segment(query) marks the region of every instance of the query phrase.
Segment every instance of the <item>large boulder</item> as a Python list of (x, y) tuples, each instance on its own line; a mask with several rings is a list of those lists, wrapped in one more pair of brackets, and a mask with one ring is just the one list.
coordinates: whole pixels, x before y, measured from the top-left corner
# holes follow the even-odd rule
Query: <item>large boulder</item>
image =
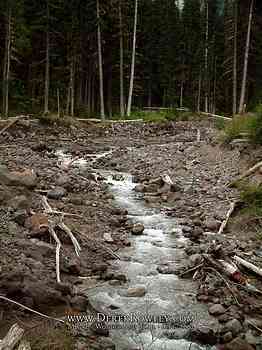
[(140, 223), (137, 223), (133, 225), (132, 232), (133, 235), (142, 235), (144, 230), (144, 225)]
[(6, 166), (2, 165), (0, 165), (0, 184), (2, 184), (8, 186), (23, 186), (27, 188), (32, 188), (36, 186), (37, 184), (37, 177), (35, 173), (32, 169), (27, 169), (21, 172), (15, 171), (10, 172)]

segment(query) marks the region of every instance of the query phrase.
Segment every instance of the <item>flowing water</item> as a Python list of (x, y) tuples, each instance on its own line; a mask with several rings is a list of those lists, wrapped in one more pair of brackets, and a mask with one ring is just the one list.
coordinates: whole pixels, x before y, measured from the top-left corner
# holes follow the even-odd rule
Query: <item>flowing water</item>
[[(185, 257), (184, 248), (188, 241), (183, 237), (181, 228), (174, 218), (170, 218), (156, 209), (148, 208), (133, 189), (136, 185), (132, 180), (132, 176), (125, 174), (118, 175), (116, 181), (113, 172), (98, 171), (109, 185), (115, 199), (115, 204), (119, 207), (127, 209), (129, 218), (135, 223), (142, 223), (145, 229), (142, 235), (131, 237), (131, 247), (125, 248), (119, 253), (120, 259), (112, 261), (112, 269), (116, 272), (125, 274), (128, 279), (128, 283), (112, 285), (108, 282), (87, 292), (89, 300), (96, 310), (100, 311), (100, 320), (108, 321), (105, 315), (115, 315), (114, 322), (109, 322), (110, 336), (116, 345), (117, 350), (143, 349), (158, 350), (190, 350), (211, 349), (211, 347), (198, 345), (185, 339), (188, 332), (187, 320), (193, 320), (193, 325), (207, 325), (213, 322), (208, 313), (205, 305), (198, 303), (195, 297), (197, 290), (197, 285), (190, 280), (180, 279), (176, 274), (160, 274), (157, 270), (157, 266), (165, 264), (179, 265)], [(127, 289), (133, 287), (144, 287), (147, 293), (141, 297), (133, 297), (127, 296)], [(161, 318), (167, 320), (174, 319), (178, 320), (175, 326), (170, 323), (162, 323)]]

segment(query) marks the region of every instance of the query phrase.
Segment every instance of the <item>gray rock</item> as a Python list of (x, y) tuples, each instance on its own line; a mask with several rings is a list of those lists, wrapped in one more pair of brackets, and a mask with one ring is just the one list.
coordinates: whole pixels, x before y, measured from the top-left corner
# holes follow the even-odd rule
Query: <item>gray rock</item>
[(143, 297), (146, 293), (146, 288), (143, 286), (136, 286), (138, 287), (134, 287), (128, 288), (126, 295), (126, 296), (131, 297)]
[(69, 183), (70, 182), (70, 178), (69, 177), (64, 175), (60, 175), (55, 181), (57, 186), (63, 186)]
[(190, 256), (189, 259), (189, 264), (192, 268), (193, 267), (201, 263), (203, 259), (202, 255), (200, 254), (194, 254)]
[(29, 209), (31, 207), (31, 203), (32, 204), (30, 199), (24, 195), (19, 195), (21, 196), (16, 196), (9, 200), (8, 205), (9, 206), (16, 210), (23, 209)]
[(142, 235), (144, 230), (144, 225), (140, 223), (137, 223), (136, 225), (135, 223), (132, 229), (132, 234), (135, 235)]
[(229, 332), (225, 333), (222, 337), (222, 341), (223, 343), (227, 343), (231, 341), (233, 338), (232, 332)]
[(24, 226), (26, 220), (28, 215), (27, 214), (26, 210), (17, 210), (14, 214), (13, 216), (13, 220), (18, 224), (22, 226)]
[(0, 166), (0, 183), (1, 183), (8, 186), (23, 186), (28, 188), (32, 188), (36, 186), (37, 182), (37, 178), (36, 173), (30, 170), (26, 170), (23, 172), (10, 172), (5, 166), (1, 165)]
[(233, 320), (229, 320), (222, 329), (222, 333), (225, 333), (229, 331), (235, 336), (239, 334), (243, 328), (240, 322), (236, 319), (231, 319)]
[(209, 311), (210, 314), (216, 316), (223, 314), (227, 311), (226, 310), (221, 304), (215, 304), (211, 306), (208, 311)]
[(189, 339), (193, 341), (202, 343), (203, 344), (215, 345), (217, 343), (218, 337), (216, 331), (211, 328), (207, 326), (200, 325), (196, 328), (193, 328), (190, 333)]
[(103, 236), (104, 241), (108, 243), (113, 243), (114, 241), (110, 233), (109, 232), (105, 232)]
[(106, 263), (97, 263), (93, 264), (92, 268), (92, 272), (105, 272), (107, 270), (108, 266)]
[(221, 224), (221, 222), (217, 220), (213, 219), (206, 219), (205, 223), (204, 224), (207, 230), (213, 231), (217, 231), (219, 228)]
[(64, 195), (65, 197), (66, 191), (63, 187), (58, 186), (53, 189), (47, 192), (47, 197), (51, 199), (55, 199), (57, 200), (63, 197)]
[(134, 189), (135, 192), (142, 192), (142, 194), (145, 190), (145, 186), (141, 184), (139, 184), (135, 186)]
[(249, 344), (243, 339), (239, 337), (234, 339), (231, 342), (224, 345), (224, 350), (254, 350), (253, 346), (252, 346)]

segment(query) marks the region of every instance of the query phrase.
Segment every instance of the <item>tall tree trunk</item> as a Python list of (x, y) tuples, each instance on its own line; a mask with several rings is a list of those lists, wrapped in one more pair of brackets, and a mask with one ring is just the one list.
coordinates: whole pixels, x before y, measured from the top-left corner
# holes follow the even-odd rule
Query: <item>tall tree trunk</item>
[(197, 103), (197, 112), (200, 112), (201, 102), (201, 88), (202, 82), (201, 67), (200, 69), (198, 83), (198, 88)]
[(208, 112), (208, 99), (209, 95), (208, 90), (209, 89), (208, 84), (208, 49), (209, 31), (209, 22), (208, 24), (209, 18), (209, 7), (208, 0), (206, 0), (206, 23), (205, 42), (205, 112)]
[(70, 108), (70, 114), (72, 118), (74, 115), (74, 100), (75, 96), (74, 81), (74, 68), (75, 66), (74, 61), (74, 57), (73, 57), (71, 62), (70, 69)]
[(234, 5), (234, 46), (233, 65), (233, 117), (237, 112), (237, 42), (238, 28), (237, 24), (238, 18), (238, 2), (239, 1), (235, 0)]
[(148, 97), (147, 106), (150, 107), (151, 107), (152, 103), (152, 89), (151, 82), (151, 78), (149, 78), (148, 87)]
[(49, 94), (50, 74), (50, 42), (49, 23), (50, 14), (49, 11), (49, 1), (47, 0), (47, 21), (46, 40), (46, 55), (45, 74), (45, 85), (44, 104), (44, 114), (48, 114), (49, 110)]
[(134, 22), (133, 41), (132, 55), (131, 70), (130, 82), (129, 91), (128, 101), (127, 112), (127, 116), (130, 116), (131, 112), (132, 99), (133, 91), (134, 75), (135, 63), (136, 45), (136, 40), (137, 22), (138, 3), (138, 0), (135, 0), (135, 7)]
[(11, 7), (9, 7), (8, 11), (8, 15), (6, 29), (5, 51), (4, 67), (3, 74), (3, 111), (4, 117), (8, 118), (9, 108), (9, 89), (10, 71), (10, 67), (11, 47), (11, 39), (12, 41), (11, 34), (11, 26), (12, 14)]
[(99, 0), (96, 1), (97, 5), (97, 40), (98, 48), (99, 68), (99, 78), (100, 102), (100, 111), (101, 119), (104, 120), (105, 118), (104, 101), (104, 97), (103, 78), (103, 72), (102, 53), (101, 34), (100, 17), (100, 13)]
[(217, 82), (217, 57), (215, 57), (214, 68), (214, 76), (213, 93), (213, 100), (212, 109), (212, 113), (215, 114), (216, 110), (216, 98)]
[(241, 91), (239, 107), (239, 114), (243, 113), (244, 109), (245, 98), (246, 92), (247, 71), (248, 65), (249, 54), (250, 44), (251, 28), (252, 24), (253, 10), (254, 4), (254, 0), (251, 0), (250, 5), (249, 14), (248, 27), (246, 41), (245, 52), (244, 61), (243, 76), (242, 80)]
[(183, 107), (183, 95), (184, 83), (185, 82), (181, 81), (180, 92), (180, 108)]
[(120, 78), (120, 113), (121, 117), (123, 117), (125, 113), (124, 102), (124, 82), (123, 63), (123, 35), (122, 20), (122, 16), (121, 1), (123, 0), (119, 0), (119, 18), (120, 36)]

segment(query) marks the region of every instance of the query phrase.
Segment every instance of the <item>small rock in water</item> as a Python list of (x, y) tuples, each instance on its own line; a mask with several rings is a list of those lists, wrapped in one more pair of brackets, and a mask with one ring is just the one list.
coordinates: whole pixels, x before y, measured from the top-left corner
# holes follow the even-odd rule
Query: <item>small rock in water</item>
[(137, 286), (139, 287), (132, 287), (127, 290), (127, 292), (126, 296), (131, 297), (143, 297), (146, 293), (146, 288), (142, 286)]
[(142, 235), (144, 230), (144, 225), (140, 223), (137, 223), (136, 225), (135, 223), (132, 229), (132, 234), (135, 235)]
[(64, 195), (65, 197), (66, 191), (63, 187), (58, 186), (53, 189), (47, 192), (47, 197), (51, 199), (57, 199), (55, 200), (62, 198)]
[(112, 176), (113, 180), (118, 181), (123, 181), (124, 180), (124, 176), (121, 174), (115, 174)]

